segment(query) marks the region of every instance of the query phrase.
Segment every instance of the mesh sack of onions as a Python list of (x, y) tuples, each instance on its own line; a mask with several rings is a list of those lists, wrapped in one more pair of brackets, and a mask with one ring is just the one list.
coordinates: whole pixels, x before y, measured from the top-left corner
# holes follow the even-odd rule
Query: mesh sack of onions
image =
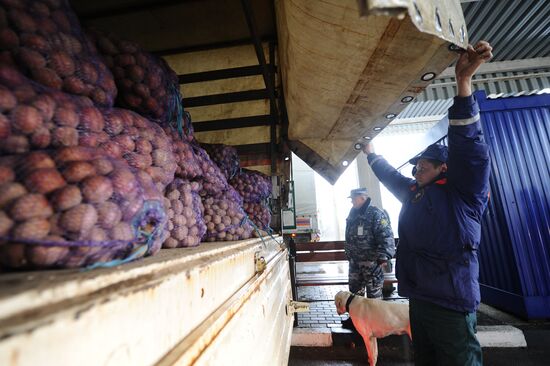
[(120, 263), (156, 253), (164, 240), (164, 227), (167, 220), (161, 193), (157, 190), (148, 174), (131, 168), (124, 159), (109, 158), (98, 149), (75, 146), (48, 150), (39, 150), (17, 155), (5, 155), (0, 158), (0, 265), (5, 268), (20, 269), (77, 268), (116, 260)]
[(270, 231), (271, 212), (268, 206), (264, 203), (260, 203), (244, 202), (243, 207), (249, 218), (260, 230)]
[(30, 80), (13, 67), (0, 63), (0, 152), (8, 154), (24, 153), (32, 150), (74, 146), (99, 147), (114, 158), (123, 157), (134, 167), (147, 171), (160, 186), (161, 190), (172, 181), (177, 166), (170, 141), (160, 126), (130, 111), (113, 108), (97, 108), (88, 98), (75, 96), (45, 87)]
[(141, 48), (138, 44), (126, 40), (122, 40), (111, 34), (106, 34), (90, 28), (88, 34), (102, 55), (106, 65), (112, 71), (118, 91), (117, 105), (135, 111), (144, 116), (164, 124), (174, 124), (181, 123), (183, 116), (178, 78), (176, 74), (162, 58), (155, 56)]
[(226, 191), (230, 186), (225, 176), (217, 165), (212, 160), (206, 151), (202, 148), (195, 144), (192, 145), (198, 162), (201, 169), (201, 176), (197, 178), (202, 187), (200, 193), (201, 197), (219, 195)]
[(165, 192), (164, 203), (168, 218), (167, 229), (170, 235), (163, 244), (163, 248), (193, 247), (198, 246), (206, 232), (206, 225), (203, 218), (203, 207), (199, 193), (200, 187), (197, 182), (191, 182), (179, 179), (177, 179), (167, 187)]
[(252, 237), (254, 229), (248, 220), (247, 216), (242, 207), (242, 199), (235, 190), (230, 187), (225, 191), (215, 197), (211, 196), (202, 197), (202, 201), (204, 206), (204, 219), (207, 230), (203, 240), (211, 242), (216, 241), (230, 241), (246, 239)]
[(192, 145), (182, 137), (180, 135), (177, 131), (169, 127), (165, 127), (164, 130), (170, 139), (177, 166), (175, 173), (175, 177), (187, 180), (191, 180), (201, 176), (202, 172), (200, 165), (198, 161)]
[(235, 147), (221, 144), (200, 144), (207, 152), (212, 160), (220, 169), (224, 175), (228, 180), (232, 178), (238, 172), (240, 167), (239, 162), (239, 157), (237, 151)]
[(51, 88), (76, 95), (89, 97), (97, 106), (112, 107), (117, 91), (112, 73), (102, 61), (95, 47), (84, 34), (76, 16), (70, 7), (68, 0), (2, 0), (0, 4), (0, 54), (2, 61), (16, 66), (35, 81)]
[(243, 198), (245, 202), (251, 202), (258, 203), (266, 199), (271, 195), (272, 187), (271, 178), (263, 173), (246, 169), (241, 169), (241, 171), (234, 176), (230, 181), (231, 184)]

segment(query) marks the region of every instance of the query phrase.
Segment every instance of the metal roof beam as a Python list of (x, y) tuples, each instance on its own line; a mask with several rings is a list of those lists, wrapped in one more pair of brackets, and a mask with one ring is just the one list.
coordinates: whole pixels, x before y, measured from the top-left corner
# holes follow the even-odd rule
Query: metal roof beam
[[(494, 62), (486, 63), (480, 66), (480, 67), (476, 74), (496, 73), (513, 72), (536, 69), (543, 68), (550, 68), (550, 57), (539, 57), (539, 58)], [(448, 67), (436, 78), (438, 79), (454, 77), (454, 67)]]

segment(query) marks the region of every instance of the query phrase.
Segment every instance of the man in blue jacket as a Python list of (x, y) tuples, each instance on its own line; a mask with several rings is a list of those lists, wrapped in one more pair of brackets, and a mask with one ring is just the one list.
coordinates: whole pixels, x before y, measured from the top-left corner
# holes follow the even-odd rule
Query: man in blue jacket
[(487, 205), (490, 173), (488, 148), (483, 139), (479, 121), (479, 107), (471, 91), (471, 79), (480, 65), (492, 57), (492, 47), (486, 42), (481, 41), (475, 47), (469, 46), (467, 50), (459, 56), (455, 69), (458, 93), (449, 112), (448, 149), (440, 145), (431, 145), (418, 157), (410, 160), (415, 167), (415, 181), (405, 177), (387, 163), (382, 157), (375, 154), (371, 144), (367, 144), (364, 149), (371, 167), (378, 178), (403, 204), (399, 219), (399, 243), (396, 268), (400, 295), (410, 297), (410, 318), (416, 365), (482, 365), (481, 347), (475, 335), (476, 321), (476, 310), (480, 302), (478, 257), (477, 252), (480, 241), (482, 215)]

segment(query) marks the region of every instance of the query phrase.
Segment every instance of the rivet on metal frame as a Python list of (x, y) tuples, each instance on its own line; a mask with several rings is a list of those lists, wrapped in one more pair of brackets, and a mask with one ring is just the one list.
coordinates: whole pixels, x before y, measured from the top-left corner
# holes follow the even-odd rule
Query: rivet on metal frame
[(435, 78), (436, 74), (432, 72), (427, 72), (429, 73), (426, 73), (420, 78), (424, 81), (429, 81)]

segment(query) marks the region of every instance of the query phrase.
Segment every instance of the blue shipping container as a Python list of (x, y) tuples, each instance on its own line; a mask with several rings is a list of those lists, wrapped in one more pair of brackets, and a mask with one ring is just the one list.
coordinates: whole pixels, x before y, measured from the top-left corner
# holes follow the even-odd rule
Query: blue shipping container
[(484, 92), (476, 92), (481, 110), (481, 121), (486, 140), (490, 147), (491, 161), (491, 199), (483, 221), (480, 251), (480, 279), (482, 302), (528, 319), (541, 318), (550, 318), (550, 94), (497, 99), (487, 99)]

